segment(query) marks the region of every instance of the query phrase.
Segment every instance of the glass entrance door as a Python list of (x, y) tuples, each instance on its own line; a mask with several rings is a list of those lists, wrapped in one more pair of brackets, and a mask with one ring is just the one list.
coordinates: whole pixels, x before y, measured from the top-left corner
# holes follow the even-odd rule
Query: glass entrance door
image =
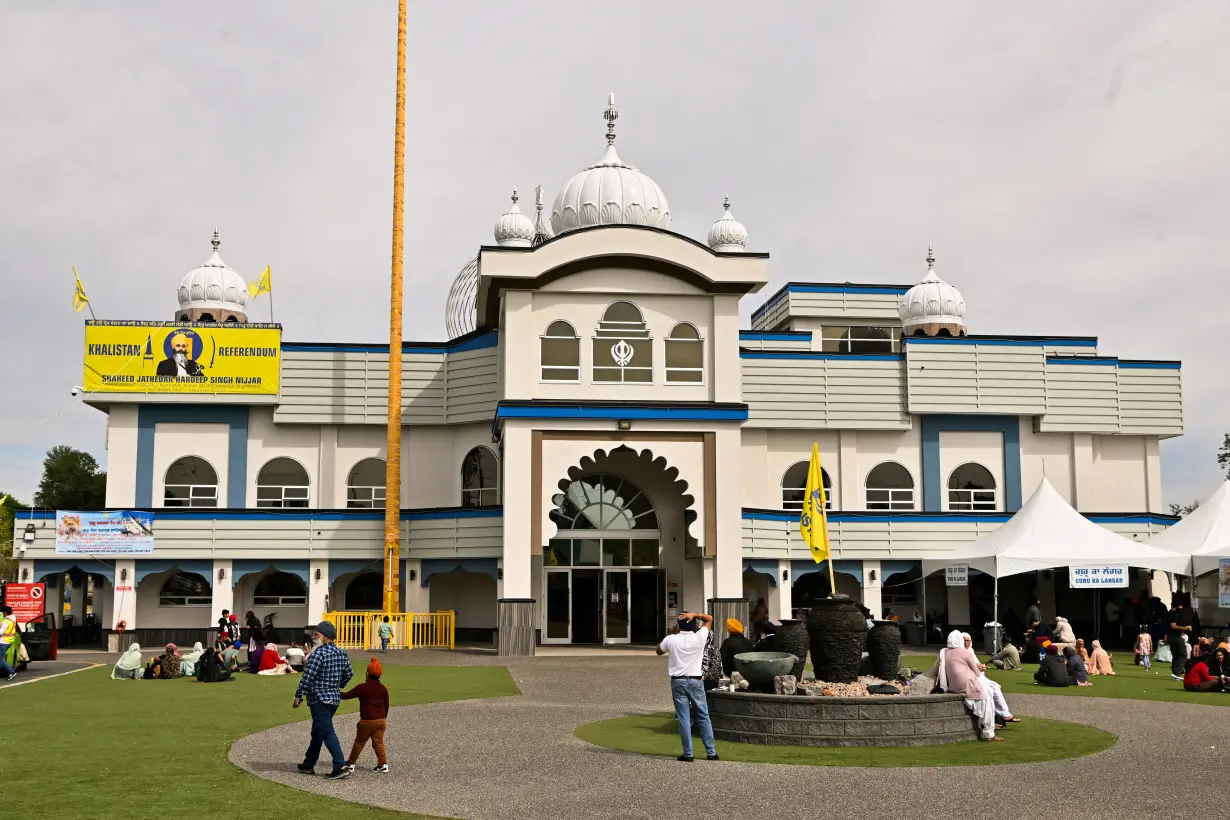
[(629, 570), (623, 569), (611, 570), (604, 570), (603, 608), (604, 618), (604, 643), (611, 644), (630, 643), (630, 593)]
[(553, 570), (548, 569), (546, 573), (545, 593), (546, 599), (546, 622), (543, 634), (543, 643), (570, 643), (572, 638), (571, 619), (572, 604), (571, 599), (571, 571), (567, 569)]

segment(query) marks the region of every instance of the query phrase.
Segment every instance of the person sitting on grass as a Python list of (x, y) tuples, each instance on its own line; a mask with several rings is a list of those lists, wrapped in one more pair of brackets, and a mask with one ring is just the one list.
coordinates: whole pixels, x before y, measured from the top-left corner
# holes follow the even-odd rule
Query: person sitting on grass
[(303, 648), (296, 643), (292, 642), (289, 646), (286, 652), (286, 658), (289, 666), (292, 672), (302, 672), (306, 661), (306, 655)]
[(1183, 678), (1183, 686), (1186, 691), (1193, 692), (1204, 692), (1223, 691), (1222, 678), (1212, 676), (1204, 659), (1198, 656), (1192, 658), (1187, 661), (1185, 674)]
[(159, 657), (160, 677), (165, 680), (177, 679), (181, 677), (181, 659), (177, 650), (177, 646), (173, 643), (168, 643), (165, 648), (164, 653)]
[(935, 664), (927, 675), (936, 681), (943, 692), (963, 695), (965, 705), (978, 719), (981, 740), (991, 742), (1003, 741), (995, 733), (995, 712), (991, 692), (981, 685), (979, 667), (972, 653), (965, 649), (962, 633), (955, 630), (948, 635), (946, 647), (940, 651)]
[(1072, 646), (1068, 646), (1063, 649), (1063, 654), (1068, 677), (1070, 683), (1079, 686), (1089, 686), (1093, 685), (1088, 681), (1088, 670), (1083, 660)]
[(1022, 669), (1020, 653), (1010, 637), (1006, 637), (1000, 651), (991, 656), (990, 661), (992, 665), (1001, 670), (1018, 670)]
[(277, 645), (273, 643), (266, 643), (261, 656), (260, 667), (257, 672), (258, 675), (270, 676), (288, 674), (290, 670), (287, 659), (280, 656)]
[(212, 647), (206, 651), (196, 666), (197, 677), (198, 683), (210, 683), (234, 680), (231, 676), (231, 672), (223, 668), (219, 654)]
[(141, 649), (138, 643), (132, 643), (127, 651), (122, 654), (116, 663), (111, 674), (111, 679), (141, 679), (143, 661), (141, 655)]
[(1071, 685), (1065, 660), (1060, 656), (1059, 647), (1052, 643), (1046, 647), (1046, 654), (1042, 661), (1040, 670), (1034, 674), (1036, 683), (1046, 686), (1057, 687), (1066, 687)]
[(1089, 675), (1106, 675), (1113, 676), (1116, 674), (1111, 663), (1111, 656), (1102, 646), (1099, 640), (1094, 640), (1092, 644), (1093, 649), (1087, 666)]
[(1077, 653), (1088, 669), (1090, 661), (1090, 654), (1086, 648), (1084, 640), (1078, 638), (1075, 646)]
[(237, 672), (244, 668), (239, 659), (239, 655), (243, 647), (243, 643), (236, 639), (229, 648), (220, 653), (220, 661), (223, 669), (228, 672)]
[(1217, 677), (1222, 681), (1224, 690), (1230, 691), (1230, 650), (1220, 646), (1209, 654), (1201, 653), (1203, 658), (1211, 676)]
[(192, 650), (181, 655), (180, 660), (181, 675), (184, 677), (194, 677), (196, 666), (204, 652), (204, 650), (201, 642), (196, 642)]

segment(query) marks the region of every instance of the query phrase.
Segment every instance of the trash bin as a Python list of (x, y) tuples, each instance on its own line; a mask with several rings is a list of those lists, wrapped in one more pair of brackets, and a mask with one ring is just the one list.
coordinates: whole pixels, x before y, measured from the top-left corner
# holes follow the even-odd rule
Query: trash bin
[(984, 654), (992, 655), (998, 652), (1002, 642), (1003, 630), (1002, 625), (995, 623), (988, 623), (983, 627), (984, 647)]

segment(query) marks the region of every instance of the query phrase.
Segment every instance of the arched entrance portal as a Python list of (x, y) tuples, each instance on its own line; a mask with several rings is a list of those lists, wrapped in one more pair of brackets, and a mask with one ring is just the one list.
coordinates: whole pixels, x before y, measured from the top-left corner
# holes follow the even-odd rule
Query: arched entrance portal
[(665, 572), (662, 568), (662, 524), (652, 501), (640, 486), (614, 473), (592, 473), (561, 483), (561, 492), (553, 497), (554, 509), (550, 515), (558, 530), (543, 551), (545, 605), (542, 638), (544, 643), (619, 644), (656, 642), (663, 636), (666, 595)]

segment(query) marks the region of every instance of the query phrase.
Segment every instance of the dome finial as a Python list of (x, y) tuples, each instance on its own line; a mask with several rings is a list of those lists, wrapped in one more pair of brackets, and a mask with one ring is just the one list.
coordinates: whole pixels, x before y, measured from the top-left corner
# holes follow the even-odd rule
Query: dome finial
[(220, 246), (221, 242), (220, 241), (218, 228), (215, 227), (212, 238), (211, 243), (213, 250), (216, 252)]
[(535, 189), (536, 214), (535, 225), (535, 234), (531, 244), (534, 248), (552, 238), (552, 233), (544, 221), (543, 215), (544, 205), (544, 190), (542, 185), (537, 185)]
[(934, 265), (936, 260), (934, 254), (933, 248), (929, 244), (926, 260), (929, 270), (934, 269)]
[(608, 96), (608, 105), (603, 117), (607, 120), (607, 130), (606, 139), (609, 146), (613, 146), (616, 138), (615, 129), (615, 123), (619, 115), (615, 105), (615, 95), (611, 91)]
[(511, 200), (514, 205), (519, 201), (518, 191), (515, 186), (512, 190)]
[(729, 196), (725, 196), (723, 204), (724, 211), (729, 212), (731, 205)]

